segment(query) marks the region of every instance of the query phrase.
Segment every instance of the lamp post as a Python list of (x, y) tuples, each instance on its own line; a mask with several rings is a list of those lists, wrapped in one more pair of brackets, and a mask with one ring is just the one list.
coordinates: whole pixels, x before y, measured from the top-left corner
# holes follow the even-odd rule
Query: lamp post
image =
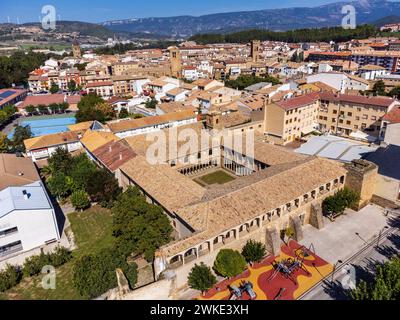
[(334, 266), (332, 274), (331, 283), (333, 283), (334, 279), (334, 275), (337, 267), (338, 265), (343, 263), (343, 262), (342, 260), (338, 260), (336, 264)]
[(379, 247), (380, 241), (382, 234), (384, 231), (385, 230), (390, 229), (388, 228), (390, 227), (386, 226), (381, 230), (380, 231), (377, 242), (376, 248), (378, 249)]

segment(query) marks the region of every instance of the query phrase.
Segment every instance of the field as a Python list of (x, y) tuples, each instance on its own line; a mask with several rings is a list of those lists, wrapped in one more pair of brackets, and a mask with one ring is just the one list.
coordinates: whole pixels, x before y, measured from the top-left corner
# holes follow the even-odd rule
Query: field
[(218, 170), (218, 171), (212, 173), (201, 177), (197, 179), (197, 182), (201, 184), (209, 185), (218, 184), (224, 184), (235, 180), (235, 178), (229, 174), (222, 170)]
[(113, 240), (111, 227), (112, 219), (110, 211), (98, 207), (94, 207), (82, 213), (73, 213), (68, 216), (78, 249), (73, 252), (73, 259), (68, 263), (57, 269), (56, 290), (44, 290), (41, 286), (42, 276), (23, 279), (19, 285), (0, 295), (0, 299), (33, 300), (81, 300), (82, 298), (73, 286), (72, 279), (73, 275), (72, 271), (74, 263), (77, 259), (83, 255), (95, 252), (111, 245)]

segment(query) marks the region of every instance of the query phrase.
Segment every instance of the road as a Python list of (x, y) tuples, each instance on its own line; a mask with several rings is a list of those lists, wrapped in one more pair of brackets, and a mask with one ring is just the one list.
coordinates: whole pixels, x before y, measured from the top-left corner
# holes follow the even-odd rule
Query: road
[(371, 279), (371, 272), (373, 272), (376, 264), (386, 261), (400, 252), (400, 218), (393, 216), (388, 218), (390, 221), (387, 229), (382, 230), (381, 236), (375, 237), (371, 242), (365, 242), (365, 246), (346, 261), (338, 262), (334, 274), (318, 284), (299, 299), (303, 300), (344, 300), (348, 299), (348, 289), (354, 287), (354, 283), (358, 283), (358, 281)]

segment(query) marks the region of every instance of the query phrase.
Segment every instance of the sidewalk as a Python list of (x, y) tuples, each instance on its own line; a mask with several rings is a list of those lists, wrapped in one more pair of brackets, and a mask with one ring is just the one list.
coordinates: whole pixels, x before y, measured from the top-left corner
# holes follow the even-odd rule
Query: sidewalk
[(325, 219), (325, 228), (322, 230), (318, 230), (309, 225), (305, 226), (304, 231), (304, 238), (300, 243), (308, 248), (313, 245), (317, 254), (327, 261), (334, 264), (339, 260), (345, 261), (355, 253), (362, 249), (369, 242), (374, 238), (378, 237), (381, 230), (388, 225), (388, 218), (383, 215), (383, 208), (373, 205), (369, 205), (357, 213), (349, 209), (346, 215), (340, 216), (335, 222), (331, 222), (329, 219)]

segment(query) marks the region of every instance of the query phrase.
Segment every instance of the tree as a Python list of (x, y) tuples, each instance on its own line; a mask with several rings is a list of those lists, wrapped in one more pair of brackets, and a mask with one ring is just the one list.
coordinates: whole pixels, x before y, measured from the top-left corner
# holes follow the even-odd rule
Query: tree
[(86, 209), (90, 206), (90, 201), (89, 197), (86, 192), (82, 190), (78, 190), (78, 191), (73, 192), (71, 196), (71, 202), (75, 209), (81, 211), (85, 210)]
[(375, 276), (373, 281), (369, 283), (363, 281), (358, 285), (356, 289), (351, 292), (351, 297), (355, 300), (393, 300), (398, 301), (400, 298), (400, 257), (394, 257), (389, 261), (383, 264), (377, 265), (376, 270)]
[(279, 84), (280, 82), (277, 78), (270, 76), (260, 77), (248, 75), (241, 75), (235, 80), (226, 81), (226, 86), (232, 88), (240, 90), (242, 90), (248, 87), (249, 86), (262, 82), (270, 82), (274, 85)]
[(46, 114), (50, 111), (49, 110), (48, 106), (43, 105), (39, 105), (38, 108), (39, 113), (42, 114)]
[(390, 96), (396, 98), (400, 98), (400, 86), (398, 86), (394, 88), (387, 94)]
[(4, 134), (0, 132), (0, 153), (8, 153), (10, 150), (10, 142), (7, 136)]
[(195, 264), (197, 265), (194, 266), (189, 274), (188, 279), (188, 283), (190, 288), (201, 291), (203, 293), (207, 291), (213, 287), (217, 282), (216, 278), (213, 274), (210, 268), (203, 263), (199, 265)]
[(26, 112), (31, 115), (35, 113), (36, 111), (36, 107), (35, 107), (32, 105), (28, 105), (25, 109)]
[(237, 251), (229, 249), (222, 249), (219, 253), (215, 261), (214, 266), (214, 270), (220, 275), (224, 277), (228, 277), (229, 278), (237, 276), (242, 273), (245, 269), (247, 264), (245, 258)]
[(347, 188), (343, 188), (345, 189), (339, 191), (333, 196), (326, 198), (323, 203), (323, 209), (325, 213), (332, 214), (339, 214), (343, 213), (346, 208), (352, 208), (356, 207), (360, 200), (360, 194), (351, 190)]
[(158, 103), (159, 102), (155, 99), (153, 98), (149, 100), (145, 103), (145, 107), (147, 108), (154, 109), (157, 107)]
[(125, 108), (121, 108), (121, 109), (118, 116), (119, 119), (123, 119), (128, 118), (130, 114), (129, 113), (127, 109)]
[(69, 93), (70, 92), (75, 92), (77, 88), (76, 82), (74, 80), (70, 80), (72, 81), (69, 81), (67, 85)]
[(51, 94), (55, 94), (59, 92), (60, 90), (59, 86), (56, 83), (52, 82), (51, 85), (50, 90), (49, 90)]
[(103, 168), (102, 170), (97, 170), (93, 172), (87, 182), (86, 186), (86, 190), (90, 197), (92, 202), (96, 202), (100, 203), (104, 207), (109, 207), (117, 198), (121, 192), (121, 188), (119, 186), (115, 176)]
[(71, 193), (71, 189), (70, 184), (68, 178), (64, 173), (60, 172), (57, 172), (51, 176), (48, 180), (47, 182), (49, 190), (53, 196), (57, 197), (59, 199), (63, 199), (67, 198), (70, 194)]
[(96, 120), (103, 123), (115, 117), (115, 111), (100, 97), (94, 94), (90, 94), (81, 98), (83, 99), (78, 103), (78, 111), (75, 116), (77, 123), (88, 121), (92, 121)]
[(386, 95), (385, 88), (386, 88), (385, 84), (383, 80), (378, 80), (374, 85), (372, 91), (375, 94), (373, 95), (378, 95), (382, 96)]
[(29, 139), (33, 136), (32, 135), (31, 129), (29, 125), (25, 126), (22, 126), (18, 125), (15, 129), (12, 141), (12, 144), (14, 151), (19, 152), (25, 152), (25, 149), (24, 140)]
[(253, 240), (249, 240), (243, 248), (242, 250), (242, 254), (248, 263), (261, 262), (265, 256), (266, 254), (266, 249), (265, 245), (260, 242), (257, 242)]
[(50, 168), (50, 172), (55, 174), (56, 173), (62, 173), (66, 175), (68, 174), (72, 164), (72, 157), (69, 152), (64, 148), (60, 147), (55, 150), (55, 151), (50, 157), (48, 160), (48, 167)]
[(20, 281), (22, 277), (21, 272), (14, 266), (7, 264), (4, 270), (0, 272), (0, 292), (4, 292), (9, 289), (17, 285)]
[(127, 255), (134, 254), (143, 254), (148, 261), (152, 261), (156, 250), (163, 245), (169, 242), (171, 238), (172, 228), (169, 220), (160, 207), (147, 203), (145, 198), (142, 196), (137, 188), (129, 187), (124, 193), (119, 196), (112, 209), (113, 217), (113, 234), (116, 239), (117, 247), (122, 253)]
[(87, 183), (91, 178), (97, 169), (96, 165), (88, 158), (86, 154), (81, 154), (76, 156), (71, 159), (70, 166), (68, 166), (68, 174), (74, 181), (75, 185), (78, 190), (86, 190)]

